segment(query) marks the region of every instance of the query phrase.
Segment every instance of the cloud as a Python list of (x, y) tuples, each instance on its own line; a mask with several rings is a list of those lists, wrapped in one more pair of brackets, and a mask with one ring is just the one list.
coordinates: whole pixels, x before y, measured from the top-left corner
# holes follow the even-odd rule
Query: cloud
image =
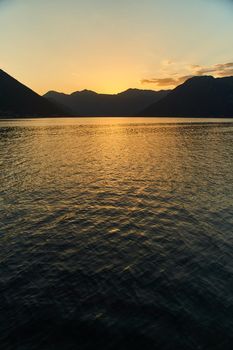
[(222, 71), (218, 72), (218, 77), (222, 77), (233, 76), (233, 68), (231, 69), (226, 70), (228, 71)]
[(194, 68), (194, 72), (198, 75), (202, 75), (212, 73), (216, 75), (220, 75), (221, 74), (225, 76), (230, 75), (233, 68), (233, 62), (228, 62), (230, 63), (220, 64), (216, 64), (212, 66), (208, 67), (202, 66), (204, 67), (198, 66), (196, 67), (198, 68)]
[(176, 86), (183, 83), (190, 78), (194, 76), (192, 75), (184, 75), (186, 76), (181, 76), (177, 78), (171, 78), (173, 77), (167, 78), (159, 78), (145, 79), (141, 80), (141, 83), (144, 84), (155, 84), (159, 86)]
[[(180, 67), (182, 71), (187, 71), (187, 74), (183, 74), (175, 73), (171, 71), (170, 74), (167, 70), (166, 74), (167, 76), (159, 78), (154, 77), (152, 78), (146, 78), (141, 80), (141, 84), (154, 84), (158, 87), (174, 87), (179, 85), (183, 83), (194, 76), (198, 76), (211, 75), (215, 77), (222, 77), (233, 76), (233, 62), (228, 62), (226, 63), (221, 63), (210, 66), (192, 65), (185, 65), (185, 67)], [(163, 62), (162, 65), (163, 67)]]
[(149, 79), (145, 79), (141, 80), (141, 83), (144, 84), (155, 84), (161, 86), (168, 86), (175, 85), (176, 83), (176, 79), (172, 78), (153, 78)]

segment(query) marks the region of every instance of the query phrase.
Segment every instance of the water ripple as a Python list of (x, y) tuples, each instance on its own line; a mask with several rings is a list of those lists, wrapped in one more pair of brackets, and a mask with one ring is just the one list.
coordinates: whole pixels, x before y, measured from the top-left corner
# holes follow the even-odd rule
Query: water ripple
[(232, 199), (233, 187), (233, 127), (231, 123), (204, 123), (156, 122), (152, 120), (128, 121), (106, 119), (102, 121), (43, 121), (7, 122), (0, 125), (0, 249), (0, 341), (2, 349), (36, 350), (101, 348), (106, 349), (227, 349), (232, 349), (233, 307), (233, 256), (232, 247), (233, 203)]

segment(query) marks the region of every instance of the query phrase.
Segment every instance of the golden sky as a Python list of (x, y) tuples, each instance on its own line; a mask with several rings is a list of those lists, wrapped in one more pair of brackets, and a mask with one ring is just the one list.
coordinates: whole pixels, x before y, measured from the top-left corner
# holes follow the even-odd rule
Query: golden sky
[(176, 86), (187, 77), (197, 74), (212, 74), (216, 76), (233, 75), (233, 47), (232, 43), (233, 23), (233, 2), (229, 0), (116, 0), (0, 0), (0, 40), (1, 46), (0, 67), (42, 95), (50, 89), (68, 93), (78, 90), (88, 89), (105, 93), (116, 93), (131, 87), (157, 90)]

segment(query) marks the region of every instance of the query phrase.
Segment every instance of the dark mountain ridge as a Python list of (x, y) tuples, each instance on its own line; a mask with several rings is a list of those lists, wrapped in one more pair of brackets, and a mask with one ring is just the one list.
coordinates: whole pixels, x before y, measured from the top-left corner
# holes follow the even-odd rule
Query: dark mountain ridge
[(68, 108), (72, 111), (73, 114), (77, 114), (83, 116), (135, 116), (139, 110), (147, 107), (153, 103), (158, 101), (167, 95), (171, 91), (158, 91), (134, 89), (129, 89), (125, 91), (117, 94), (100, 94), (88, 90), (78, 91), (71, 94), (67, 94), (51, 91), (45, 94), (44, 97), (50, 101), (55, 102)]
[(12, 77), (2, 70), (0, 70), (0, 116), (5, 118), (20, 117), (34, 117), (47, 116), (49, 117), (54, 116), (64, 116), (68, 114), (65, 109), (46, 99), (42, 97)]
[(145, 109), (140, 114), (141, 116), (168, 117), (233, 117), (233, 77), (215, 78), (211, 76), (200, 76), (191, 78), (181, 85), (176, 88), (164, 98)]
[(49, 92), (42, 97), (0, 69), (0, 117), (4, 118), (25, 117), (49, 117), (82, 116), (139, 116), (162, 117), (233, 117), (233, 77), (215, 78), (211, 76), (200, 76), (191, 78), (181, 85), (171, 91), (167, 90), (155, 91), (151, 90), (129, 89), (125, 91), (114, 95), (102, 94), (87, 90), (75, 92), (70, 95), (53, 91)]

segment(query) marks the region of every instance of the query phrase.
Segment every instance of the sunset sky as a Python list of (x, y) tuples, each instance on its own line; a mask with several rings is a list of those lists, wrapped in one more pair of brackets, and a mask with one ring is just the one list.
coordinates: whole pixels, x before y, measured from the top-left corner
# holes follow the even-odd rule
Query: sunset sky
[(217, 76), (233, 75), (233, 1), (227, 0), (84, 0), (0, 0), (0, 67), (42, 95), (50, 89), (69, 93), (77, 90), (88, 89), (106, 93), (116, 93), (131, 87), (150, 89), (157, 89), (174, 87), (192, 75), (211, 74)]

